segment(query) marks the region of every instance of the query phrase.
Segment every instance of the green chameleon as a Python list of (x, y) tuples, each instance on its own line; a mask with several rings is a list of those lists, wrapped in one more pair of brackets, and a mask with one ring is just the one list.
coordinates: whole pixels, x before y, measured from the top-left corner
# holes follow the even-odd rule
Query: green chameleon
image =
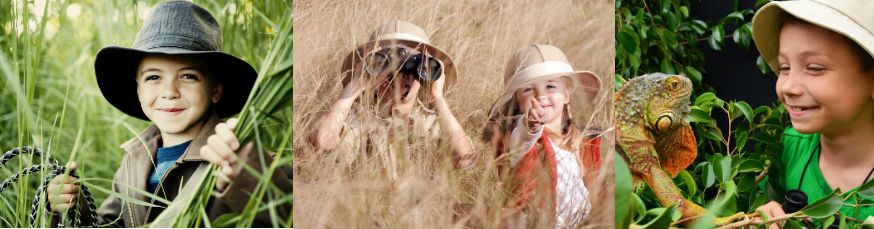
[[(662, 206), (676, 205), (684, 219), (701, 217), (707, 211), (703, 207), (683, 197), (679, 189), (673, 182), (672, 178), (691, 164), (697, 156), (696, 141), (693, 130), (686, 117), (690, 112), (690, 96), (692, 92), (692, 82), (683, 75), (668, 75), (661, 73), (653, 73), (634, 78), (626, 82), (615, 95), (615, 111), (614, 115), (616, 127), (617, 150), (627, 161), (633, 178), (635, 192), (640, 193), (644, 187), (642, 181), (650, 186)], [(738, 213), (731, 216), (715, 219), (713, 224), (722, 225), (745, 218), (744, 213)]]

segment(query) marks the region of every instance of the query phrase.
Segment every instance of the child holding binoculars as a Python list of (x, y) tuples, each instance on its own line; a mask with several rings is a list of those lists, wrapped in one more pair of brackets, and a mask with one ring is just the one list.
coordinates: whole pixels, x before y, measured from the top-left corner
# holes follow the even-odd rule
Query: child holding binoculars
[[(357, 156), (375, 154), (385, 166), (390, 179), (397, 179), (397, 157), (400, 152), (408, 152), (411, 142), (426, 144), (427, 149), (441, 149), (447, 145), (453, 154), (453, 161), (458, 169), (472, 165), (470, 140), (451, 111), (444, 97), (444, 88), (452, 85), (456, 79), (455, 66), (450, 56), (442, 50), (430, 44), (428, 36), (422, 28), (405, 21), (395, 20), (380, 26), (371, 36), (370, 41), (360, 46), (348, 55), (343, 66), (344, 74), (344, 88), (341, 95), (317, 123), (317, 128), (310, 134), (309, 141), (319, 151), (331, 150), (338, 153), (338, 161), (351, 164)], [(420, 93), (423, 86), (426, 92)]]

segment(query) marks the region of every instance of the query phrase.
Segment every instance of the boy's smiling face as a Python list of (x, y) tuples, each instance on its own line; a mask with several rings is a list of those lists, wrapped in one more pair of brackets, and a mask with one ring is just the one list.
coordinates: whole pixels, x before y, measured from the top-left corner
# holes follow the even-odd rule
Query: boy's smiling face
[(826, 134), (843, 132), (860, 127), (870, 128), (874, 114), (874, 70), (863, 68), (862, 61), (853, 51), (847, 39), (838, 34), (811, 24), (796, 22), (785, 22), (781, 30), (779, 44), (779, 55), (780, 71), (776, 86), (776, 92), (789, 113), (794, 128), (803, 133), (822, 133)]
[(213, 80), (204, 73), (202, 64), (194, 57), (174, 55), (150, 55), (143, 58), (137, 71), (137, 92), (141, 107), (146, 116), (158, 127), (163, 134), (169, 134), (191, 139), (198, 134), (203, 124), (206, 113), (209, 109), (210, 104), (218, 102), (221, 96), (221, 85), (214, 84)]

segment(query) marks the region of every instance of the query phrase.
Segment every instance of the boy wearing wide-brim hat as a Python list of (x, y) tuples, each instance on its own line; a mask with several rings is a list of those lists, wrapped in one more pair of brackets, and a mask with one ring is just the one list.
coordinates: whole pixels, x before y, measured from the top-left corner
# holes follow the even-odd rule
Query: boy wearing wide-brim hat
[(346, 56), (342, 67), (344, 88), (341, 95), (318, 122), (309, 139), (316, 149), (338, 152), (337, 156), (345, 163), (350, 163), (360, 155), (368, 155), (375, 152), (384, 164), (391, 179), (397, 178), (395, 152), (407, 152), (410, 142), (426, 145), (426, 149), (437, 149), (447, 145), (451, 149), (456, 167), (469, 167), (472, 163), (470, 141), (450, 109), (444, 97), (444, 89), (456, 81), (455, 64), (448, 54), (430, 43), (428, 36), (422, 28), (406, 21), (394, 20), (380, 26), (370, 35), (370, 41), (358, 47)]
[[(778, 76), (776, 91), (792, 122), (782, 135), (783, 152), (780, 156), (783, 170), (769, 173), (769, 183), (794, 192), (793, 196), (802, 193), (807, 197), (802, 204), (812, 203), (830, 194), (834, 189), (839, 188), (845, 193), (852, 192), (869, 180), (874, 169), (874, 121), (874, 35), (874, 1), (864, 0), (830, 1), (812, 1), (796, 1), (772, 2), (759, 9), (753, 19), (753, 39), (764, 60)], [(874, 200), (860, 195), (847, 198), (840, 210), (840, 215), (857, 220), (846, 220), (851, 226), (874, 215), (874, 207), (855, 204)], [(783, 199), (775, 199), (757, 209), (772, 219), (803, 207), (785, 203)], [(778, 222), (771, 227), (777, 227), (783, 222)]]
[[(152, 126), (121, 146), (126, 153), (114, 177), (112, 190), (130, 198), (160, 206), (150, 207), (130, 202), (116, 196), (109, 196), (96, 211), (101, 225), (109, 224), (120, 227), (138, 227), (151, 222), (166, 206), (134, 190), (139, 189), (172, 201), (183, 191), (192, 189), (187, 183), (198, 168), (207, 163), (218, 165), (222, 171), (216, 185), (216, 193), (207, 210), (210, 221), (226, 213), (242, 212), (259, 179), (247, 172), (240, 173), (243, 162), (261, 172), (261, 157), (270, 165), (273, 157), (259, 154), (255, 142), (241, 144), (232, 133), (238, 120), (232, 119), (222, 124), (220, 119), (229, 117), (240, 112), (255, 81), (256, 73), (248, 63), (221, 51), (221, 32), (217, 22), (207, 10), (186, 1), (168, 1), (155, 6), (138, 35), (132, 48), (111, 46), (101, 49), (95, 60), (95, 71), (98, 85), (107, 101), (121, 111), (134, 117), (152, 122)], [(75, 201), (79, 188), (77, 178), (62, 175), (54, 178), (48, 189), (50, 208), (59, 213), (75, 207), (87, 215), (88, 209)], [(285, 166), (272, 174), (272, 184), (291, 195), (291, 167)], [(270, 225), (270, 217), (266, 211), (256, 217), (256, 225)], [(291, 210), (290, 204), (273, 207), (281, 215), (288, 216)]]
[[(514, 195), (513, 206), (536, 213), (551, 212), (553, 216), (549, 221), (554, 223), (556, 227), (574, 227), (593, 209), (584, 178), (598, 170), (600, 161), (600, 139), (595, 131), (583, 132), (571, 114), (573, 106), (582, 107), (590, 113), (595, 110), (588, 106), (593, 105), (600, 92), (601, 84), (599, 77), (590, 71), (577, 71), (572, 68), (563, 52), (555, 46), (536, 44), (519, 49), (507, 65), (504, 76), (504, 91), (491, 108), (489, 123), (484, 130), (483, 140), (489, 141), (494, 147), (502, 169), (509, 169), (511, 180), (509, 187)], [(542, 176), (549, 177), (549, 182), (543, 182)], [(583, 120), (582, 124), (589, 124), (588, 120)]]

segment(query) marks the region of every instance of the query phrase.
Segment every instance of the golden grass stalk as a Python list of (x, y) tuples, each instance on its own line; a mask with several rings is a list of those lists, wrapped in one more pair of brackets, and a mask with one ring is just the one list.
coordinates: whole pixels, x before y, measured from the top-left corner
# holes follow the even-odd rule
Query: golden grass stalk
[[(612, 87), (613, 63), (613, 1), (524, 0), (491, 1), (469, 0), (401, 1), (378, 0), (374, 1), (296, 1), (294, 16), (297, 32), (295, 36), (295, 68), (294, 78), (297, 89), (294, 94), (295, 160), (295, 221), (300, 228), (459, 228), (463, 222), (453, 222), (453, 206), (459, 202), (473, 205), (472, 213), (465, 220), (481, 220), (487, 229), (497, 227), (501, 212), (493, 209), (502, 207), (508, 195), (497, 183), (499, 179), (491, 147), (478, 140), (486, 122), (489, 108), (501, 92), (505, 64), (517, 49), (533, 43), (552, 44), (562, 49), (576, 70), (591, 70), (601, 76), (607, 93)], [(343, 87), (341, 67), (344, 57), (357, 46), (366, 42), (370, 33), (380, 24), (393, 19), (407, 20), (422, 27), (430, 36), (431, 42), (451, 55), (458, 68), (458, 82), (446, 91), (446, 97), (453, 113), (468, 135), (473, 139), (477, 162), (473, 168), (463, 171), (453, 169), (449, 151), (429, 148), (425, 142), (416, 140), (395, 157), (399, 180), (391, 180), (386, 177), (387, 166), (378, 159), (363, 152), (318, 152), (306, 143), (309, 132), (336, 99)], [(594, 198), (600, 200), (582, 227), (610, 228), (613, 222), (612, 143), (609, 120), (612, 110), (610, 93), (601, 94), (595, 104), (572, 104), (579, 112), (573, 116), (588, 127), (601, 127), (605, 132), (602, 154), (604, 166), (597, 179), (587, 186)], [(337, 163), (337, 158), (350, 157), (357, 159), (354, 164)]]

